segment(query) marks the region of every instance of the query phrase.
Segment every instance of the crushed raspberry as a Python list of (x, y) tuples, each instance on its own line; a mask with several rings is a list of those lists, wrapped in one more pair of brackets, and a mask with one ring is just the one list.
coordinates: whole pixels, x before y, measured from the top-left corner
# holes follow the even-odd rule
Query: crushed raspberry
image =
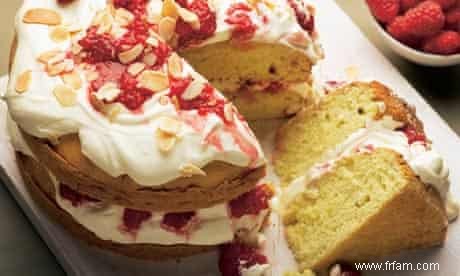
[(94, 63), (112, 61), (116, 61), (116, 48), (115, 43), (110, 35), (105, 33), (101, 34), (97, 34), (97, 27), (93, 27), (95, 26), (89, 28), (85, 37), (78, 42), (83, 49), (87, 56), (83, 60), (88, 63)]
[(446, 13), (446, 29), (455, 31), (460, 32), (460, 4), (459, 7), (452, 9)]
[(306, 12), (305, 11), (307, 8), (303, 6), (304, 2), (300, 3), (298, 1), (294, 0), (288, 0), (288, 2), (291, 7), (294, 11), (297, 19), (297, 21), (299, 24), (303, 29), (311, 34), (314, 30), (315, 26), (315, 20), (313, 14), (310, 14), (308, 17)]
[(367, 3), (372, 13), (380, 22), (387, 23), (391, 22), (398, 14), (400, 9), (400, 1), (398, 0), (367, 0)]
[(137, 87), (138, 82), (137, 79), (127, 72), (124, 72), (121, 77), (119, 84), (120, 89), (123, 91), (115, 100), (115, 102), (119, 102), (125, 105), (129, 109), (133, 111), (138, 110), (142, 106), (144, 102), (151, 98), (153, 95), (152, 91), (144, 88)]
[(433, 37), (428, 39), (423, 46), (423, 50), (430, 53), (446, 55), (460, 53), (460, 33), (453, 31), (445, 31)]
[(164, 215), (161, 225), (165, 230), (173, 232), (180, 234), (186, 234), (192, 229), (195, 224), (196, 220), (196, 213), (194, 212), (185, 212), (183, 213), (169, 213)]
[(154, 50), (154, 54), (155, 54), (157, 58), (156, 63), (154, 66), (154, 68), (158, 68), (165, 64), (166, 61), (169, 56), (171, 55), (172, 51), (171, 47), (167, 44), (163, 42), (160, 42), (158, 46)]
[(90, 88), (91, 92), (98, 91), (102, 86), (108, 82), (113, 82), (117, 83), (126, 69), (126, 66), (119, 63), (113, 62), (106, 62), (102, 63), (98, 63), (94, 65), (95, 70), (98, 74), (98, 78), (90, 83)]
[(259, 263), (260, 265), (269, 263), (267, 257), (258, 252), (257, 248), (251, 247), (238, 242), (236, 242), (231, 244), (227, 244), (220, 247), (219, 262), (219, 269), (222, 276), (241, 276), (241, 272), (242, 268), (248, 268)]
[(86, 195), (84, 195), (74, 190), (68, 186), (64, 184), (61, 183), (59, 186), (59, 193), (61, 197), (71, 202), (73, 207), (78, 207), (85, 203), (92, 202), (97, 202), (99, 201)]
[(127, 27), (127, 32), (116, 42), (118, 53), (123, 51), (128, 50), (137, 44), (141, 44), (145, 45), (145, 42), (149, 36), (149, 30), (152, 26), (144, 19), (140, 17), (136, 17)]
[(428, 140), (423, 132), (418, 132), (413, 126), (409, 125), (408, 125), (401, 129), (400, 130), (404, 132), (408, 139), (409, 144), (412, 144), (416, 142), (425, 142)]
[(123, 223), (122, 227), (121, 227), (123, 231), (131, 233), (136, 233), (140, 228), (141, 224), (152, 217), (152, 213), (148, 211), (143, 211), (127, 208), (124, 209), (123, 218)]
[(146, 8), (148, 1), (149, 0), (113, 0), (113, 3), (116, 8), (124, 8), (130, 11), (136, 15), (141, 15), (145, 13)]
[(217, 27), (216, 16), (215, 12), (211, 10), (211, 9), (207, 1), (201, 0), (194, 0), (190, 5), (185, 1), (177, 1), (182, 7), (187, 9), (194, 13), (198, 16), (200, 23), (200, 28), (197, 30), (193, 29), (191, 25), (182, 20), (181, 18), (177, 21), (175, 30), (179, 37), (179, 47), (184, 47), (188, 46), (192, 44), (196, 44), (212, 36), (215, 32)]
[(239, 218), (245, 215), (255, 215), (259, 214), (263, 210), (269, 208), (269, 200), (274, 196), (273, 190), (267, 185), (260, 185), (252, 190), (242, 195), (235, 199), (230, 202), (230, 209), (232, 217)]
[(253, 11), (251, 7), (244, 3), (237, 3), (231, 5), (227, 12), (228, 17), (224, 21), (234, 27), (232, 31), (232, 37), (238, 40), (242, 41), (251, 39), (254, 35), (257, 29), (257, 27), (252, 21), (247, 12)]

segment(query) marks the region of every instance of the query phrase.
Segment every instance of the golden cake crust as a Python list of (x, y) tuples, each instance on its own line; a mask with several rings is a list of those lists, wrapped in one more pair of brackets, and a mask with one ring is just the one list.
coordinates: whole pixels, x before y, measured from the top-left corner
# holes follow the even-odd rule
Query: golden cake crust
[(213, 250), (216, 247), (210, 246), (192, 246), (186, 245), (166, 246), (147, 244), (123, 244), (101, 239), (74, 220), (72, 216), (57, 206), (54, 197), (55, 190), (50, 178), (44, 167), (30, 157), (17, 153), (17, 159), (21, 173), (27, 188), (35, 201), (46, 211), (48, 215), (63, 226), (68, 231), (73, 235), (91, 246), (106, 250), (109, 250), (117, 254), (139, 259), (144, 259), (154, 261), (163, 261), (165, 260), (186, 257)]
[(136, 209), (167, 212), (185, 212), (210, 207), (217, 204), (229, 201), (251, 190), (265, 174), (265, 166), (254, 169), (241, 168), (220, 162), (214, 162), (205, 167), (206, 176), (196, 176), (188, 178), (180, 178), (159, 187), (148, 187), (139, 185), (126, 175), (115, 178), (110, 176), (97, 167), (81, 153), (79, 141), (76, 136), (63, 137), (58, 145), (54, 147), (42, 140), (28, 135), (24, 133), (24, 137), (35, 156), (52, 171), (58, 180), (80, 192), (101, 200)]

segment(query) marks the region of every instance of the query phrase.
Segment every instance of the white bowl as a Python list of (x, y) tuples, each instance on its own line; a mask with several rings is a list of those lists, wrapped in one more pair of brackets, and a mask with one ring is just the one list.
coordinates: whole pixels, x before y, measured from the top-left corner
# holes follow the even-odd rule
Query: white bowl
[(372, 23), (377, 31), (381, 36), (388, 46), (398, 54), (403, 57), (415, 63), (422, 65), (437, 67), (442, 67), (456, 65), (460, 65), (460, 54), (448, 55), (443, 55), (431, 54), (420, 51), (407, 46), (395, 39), (379, 24), (368, 8), (368, 10), (370, 15), (372, 19)]

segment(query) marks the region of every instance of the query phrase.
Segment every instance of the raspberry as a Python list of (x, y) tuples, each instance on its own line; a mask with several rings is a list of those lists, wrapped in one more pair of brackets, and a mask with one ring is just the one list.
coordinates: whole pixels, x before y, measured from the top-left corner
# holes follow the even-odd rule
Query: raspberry
[(61, 197), (71, 202), (73, 207), (77, 207), (87, 202), (97, 202), (99, 201), (86, 195), (81, 194), (66, 185), (61, 183), (59, 186), (59, 193)]
[(399, 130), (402, 131), (403, 131), (406, 136), (407, 136), (409, 144), (412, 144), (418, 141), (421, 142), (426, 142), (427, 139), (424, 133), (418, 133), (414, 126), (408, 125)]
[(144, 211), (136, 210), (128, 208), (125, 208), (123, 214), (123, 225), (121, 226), (122, 230), (131, 233), (135, 233), (140, 227), (143, 222), (151, 218), (152, 217), (152, 213), (148, 211)]
[(443, 31), (443, 32), (429, 39), (425, 42), (423, 46), (423, 50), (430, 53), (446, 55), (460, 53), (460, 33), (453, 31)]
[(437, 2), (429, 1), (424, 1), (414, 8), (407, 11), (403, 18), (403, 22), (402, 22), (412, 35), (417, 37), (426, 38), (431, 36), (439, 32), (443, 28), (445, 21), (445, 17), (441, 7)]
[(130, 11), (136, 15), (137, 16), (144, 14), (145, 12), (148, 0), (114, 0), (113, 2), (115, 7), (118, 8), (124, 8)]
[(172, 51), (171, 47), (166, 43), (162, 42), (160, 42), (158, 46), (154, 50), (157, 60), (156, 59), (155, 67), (160, 67), (166, 62), (167, 58), (171, 55)]
[(241, 275), (241, 268), (248, 268), (254, 265), (259, 264), (267, 264), (268, 262), (267, 257), (257, 252), (257, 248), (251, 247), (247, 245), (242, 244), (236, 241), (235, 243), (224, 245), (220, 247), (219, 265), (219, 269), (222, 276), (237, 276)]
[(297, 19), (297, 21), (302, 28), (306, 31), (310, 33), (312, 33), (314, 29), (315, 25), (315, 22), (313, 14), (311, 14), (307, 18), (307, 14), (305, 11), (306, 7), (302, 6), (302, 8), (300, 5), (305, 3), (302, 0), (300, 4), (299, 2), (295, 0), (288, 0), (288, 2), (291, 7), (294, 11)]
[(273, 192), (268, 185), (261, 185), (250, 191), (246, 193), (235, 199), (230, 202), (230, 208), (232, 217), (240, 218), (245, 215), (257, 215), (260, 211), (269, 208), (269, 199), (273, 196)]
[(446, 10), (450, 8), (451, 7), (456, 4), (457, 0), (431, 0), (437, 2), (442, 8), (442, 9)]
[(387, 32), (393, 37), (399, 41), (409, 46), (414, 48), (418, 48), (420, 46), (421, 40), (421, 39), (411, 34), (411, 30), (406, 23), (403, 17), (402, 16), (398, 16), (388, 25), (387, 26)]
[(165, 230), (173, 232), (180, 234), (185, 234), (189, 231), (192, 226), (193, 228), (193, 219), (195, 218), (196, 214), (195, 212), (186, 212), (184, 213), (169, 213), (164, 215), (161, 225)]
[(419, 4), (420, 0), (401, 0), (401, 10), (404, 12), (414, 7)]
[(138, 82), (137, 79), (127, 72), (123, 73), (119, 82), (119, 87), (123, 91), (115, 100), (115, 102), (119, 102), (125, 105), (128, 109), (133, 110), (138, 110), (142, 106), (144, 102), (151, 98), (153, 94), (151, 90), (146, 89), (137, 87)]
[(111, 61), (116, 61), (116, 49), (115, 44), (112, 38), (109, 34), (97, 34), (97, 27), (93, 26), (88, 31), (85, 37), (81, 39), (78, 43), (82, 46), (87, 55), (84, 60), (89, 63), (93, 63)]
[(366, 0), (369, 7), (372, 13), (377, 19), (379, 21), (383, 23), (388, 23), (392, 21), (398, 14), (400, 9), (400, 4), (399, 0)]
[(200, 30), (194, 30), (191, 25), (190, 25), (181, 19), (177, 21), (175, 30), (179, 37), (179, 47), (183, 47), (188, 46), (191, 44), (197, 43), (210, 37), (214, 34), (217, 27), (216, 16), (215, 12), (211, 10), (207, 2), (203, 0), (194, 0), (189, 6), (186, 1), (178, 1), (179, 5), (189, 10), (197, 15), (199, 19), (200, 23)]
[(460, 6), (450, 10), (446, 13), (446, 29), (460, 32)]
[(252, 9), (247, 5), (243, 3), (236, 3), (231, 6), (227, 11), (228, 16), (225, 20), (226, 23), (233, 25), (232, 36), (234, 39), (242, 41), (251, 39), (254, 35), (257, 29), (257, 27), (252, 21), (248, 14)]

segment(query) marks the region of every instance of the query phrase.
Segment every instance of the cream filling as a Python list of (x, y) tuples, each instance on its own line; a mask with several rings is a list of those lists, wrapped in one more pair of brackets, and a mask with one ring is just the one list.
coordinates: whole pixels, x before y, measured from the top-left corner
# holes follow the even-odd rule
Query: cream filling
[[(165, 105), (158, 104), (160, 95), (168, 93), (169, 89), (158, 93), (144, 104), (142, 114), (132, 113), (124, 110), (112, 121), (90, 106), (87, 95), (88, 81), (84, 77), (82, 88), (77, 91), (77, 105), (70, 107), (64, 107), (60, 105), (53, 94), (55, 86), (63, 83), (60, 77), (51, 77), (44, 70), (44, 66), (36, 60), (43, 53), (54, 49), (66, 50), (70, 49), (70, 40), (59, 43), (50, 40), (50, 27), (38, 24), (25, 24), (22, 19), (27, 10), (38, 7), (51, 9), (60, 13), (66, 23), (78, 23), (83, 29), (87, 29), (97, 11), (104, 9), (107, 4), (107, 0), (81, 0), (65, 6), (59, 6), (56, 0), (25, 0), (16, 17), (16, 27), (18, 39), (17, 51), (11, 71), (9, 87), (5, 97), (12, 117), (24, 131), (36, 137), (54, 140), (66, 134), (78, 134), (82, 148), (82, 153), (100, 168), (113, 177), (128, 175), (142, 186), (158, 186), (183, 176), (179, 169), (185, 164), (192, 164), (201, 168), (214, 161), (220, 161), (242, 167), (258, 167), (265, 163), (262, 150), (256, 139), (249, 129), (246, 122), (241, 120), (234, 113), (235, 130), (255, 149), (252, 156), (245, 152), (234, 137), (225, 128), (221, 118), (213, 114), (201, 116), (195, 111), (186, 112), (193, 122), (202, 123), (219, 138), (223, 147), (219, 149), (205, 142), (205, 132), (201, 132), (186, 123), (178, 135), (177, 142), (172, 151), (165, 154), (158, 149), (157, 142), (158, 118), (164, 116), (183, 121), (181, 115), (177, 113), (172, 103)], [(15, 86), (18, 77), (27, 70), (32, 70), (32, 80), (29, 89), (23, 93), (16, 93)], [(184, 71), (198, 79), (202, 78), (189, 66), (185, 66)], [(13, 141), (18, 150), (25, 151), (16, 141), (21, 139), (13, 134)]]
[[(449, 194), (449, 170), (447, 165), (438, 152), (431, 147), (431, 145), (421, 142), (417, 142), (410, 144), (405, 134), (397, 129), (403, 125), (399, 122), (395, 121), (390, 117), (386, 116), (381, 120), (368, 122), (365, 128), (360, 129), (348, 137), (346, 141), (339, 145), (334, 149), (326, 153), (322, 161), (315, 165), (304, 175), (294, 180), (288, 188), (283, 192), (282, 201), (282, 206), (290, 203), (295, 197), (301, 193), (314, 181), (333, 169), (338, 161), (352, 154), (370, 152), (377, 148), (383, 148), (390, 149), (402, 155), (417, 176), (419, 176), (422, 182), (437, 190), (445, 203), (447, 215), (450, 220), (454, 220), (458, 215), (458, 209)], [(314, 191), (314, 187), (310, 187)]]
[(245, 233), (248, 235), (254, 235), (259, 232), (269, 211), (268, 209), (262, 211), (257, 215), (245, 215), (239, 218), (230, 217), (228, 204), (221, 204), (208, 208), (197, 210), (195, 218), (198, 223), (187, 235), (180, 234), (166, 230), (160, 225), (165, 213), (152, 213), (152, 217), (143, 222), (135, 234), (127, 232), (122, 229), (123, 221), (123, 215), (125, 207), (118, 205), (111, 205), (98, 202), (85, 202), (76, 207), (72, 205), (72, 202), (64, 198), (59, 195), (59, 184), (55, 177), (50, 174), (56, 191), (56, 201), (59, 207), (72, 216), (76, 221), (101, 239), (123, 244), (146, 244), (175, 245), (180, 244), (210, 246), (221, 244), (232, 241), (237, 233)]

